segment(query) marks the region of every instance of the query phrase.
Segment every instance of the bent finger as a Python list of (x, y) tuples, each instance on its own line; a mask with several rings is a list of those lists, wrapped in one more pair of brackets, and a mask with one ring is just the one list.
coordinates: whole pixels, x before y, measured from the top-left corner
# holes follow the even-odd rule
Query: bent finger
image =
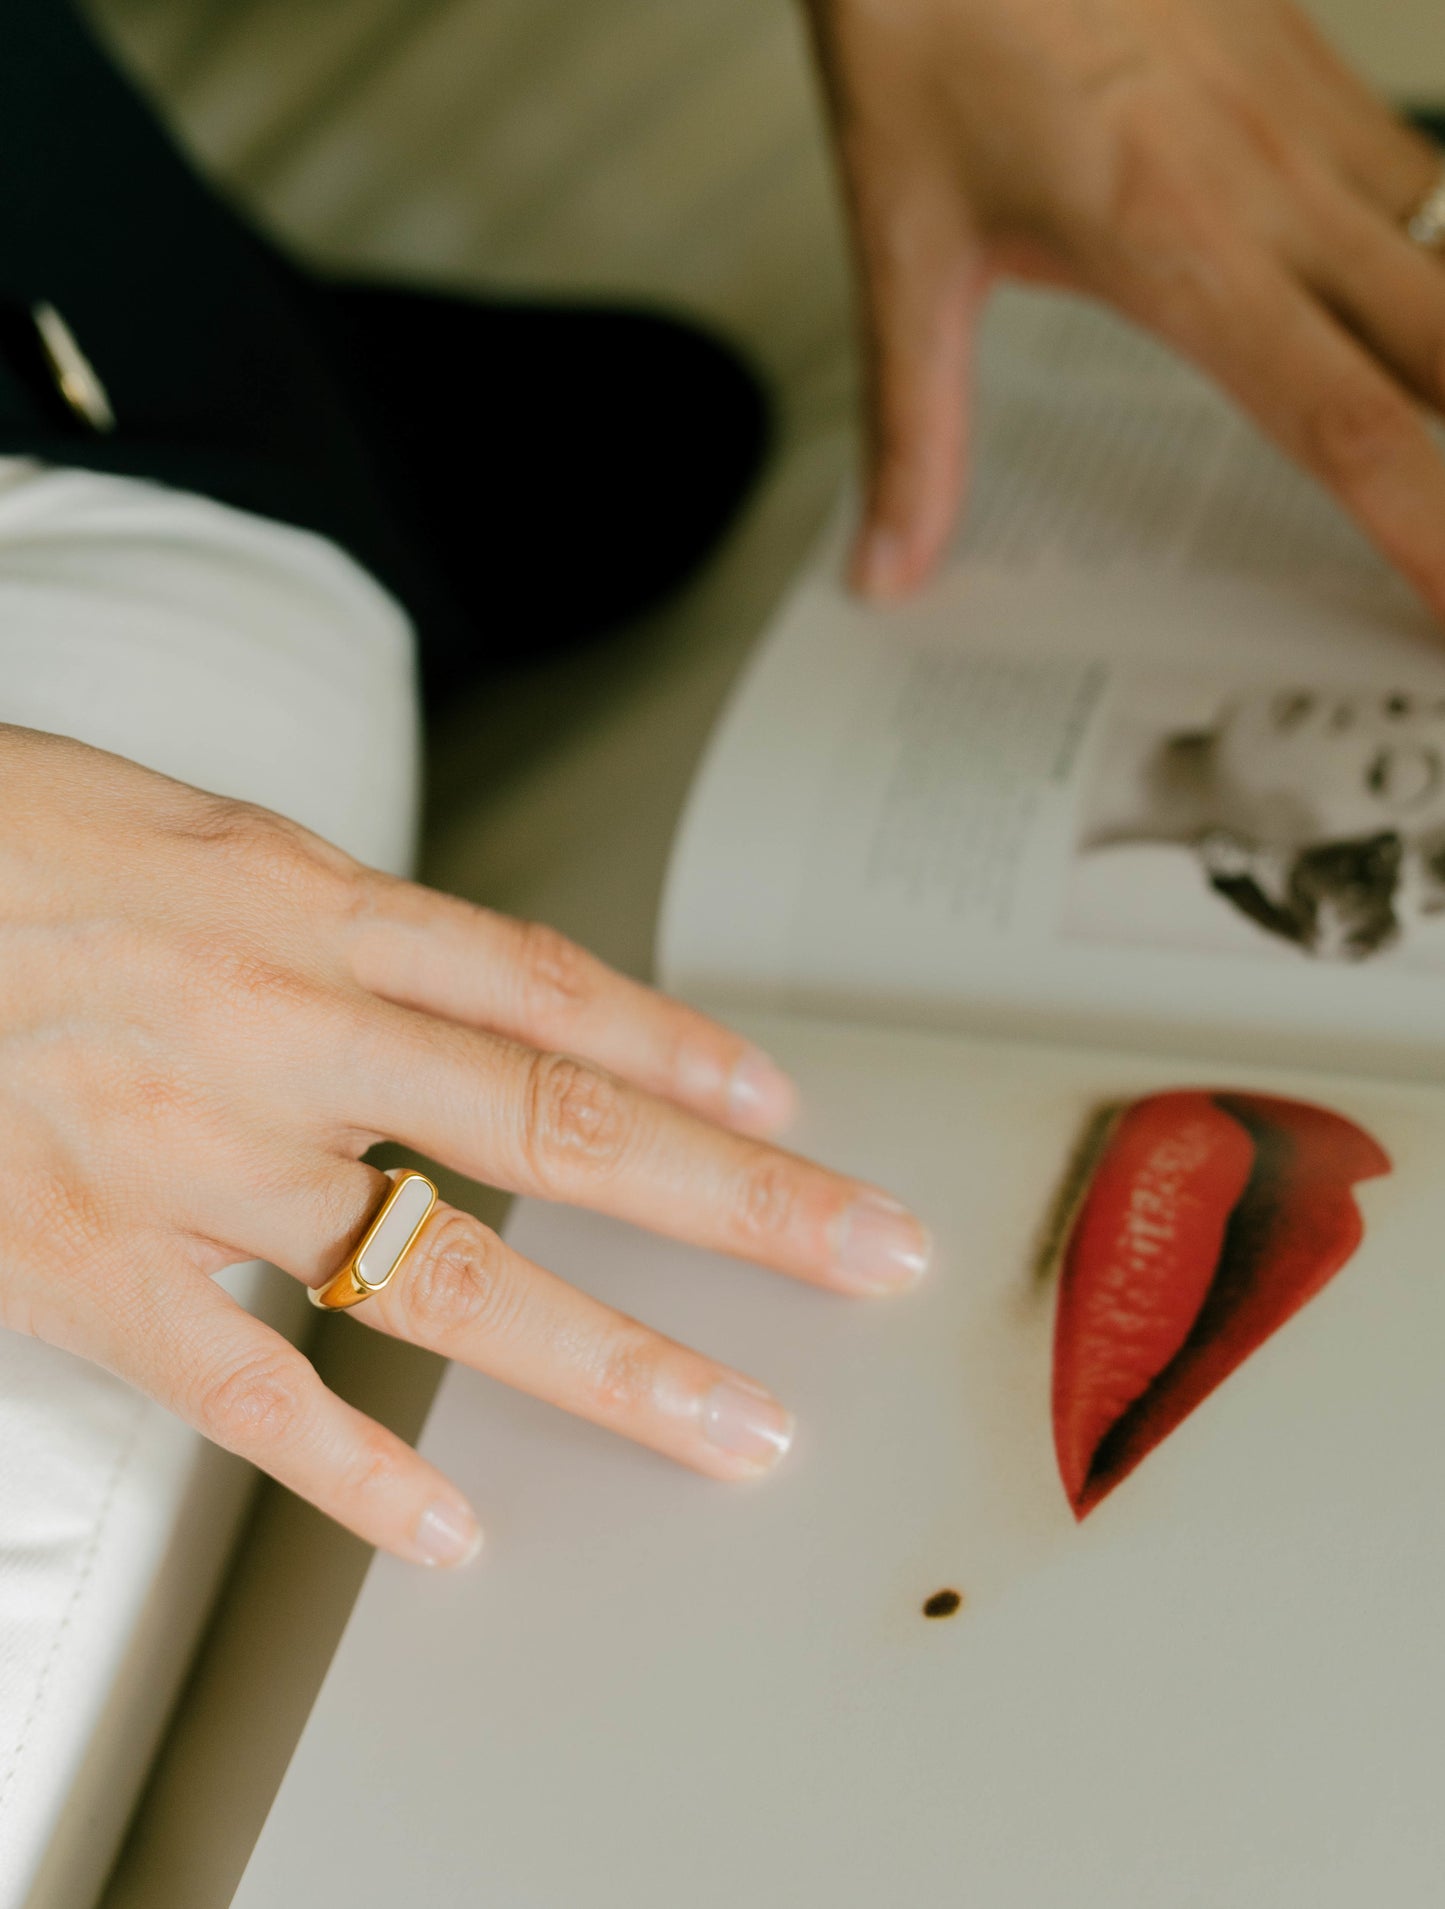
[(362, 985), (389, 1000), (492, 1031), (533, 1047), (573, 1053), (651, 1091), (747, 1132), (775, 1133), (796, 1114), (797, 1093), (785, 1075), (752, 1044), (706, 1015), (624, 976), (545, 924), (517, 920), (413, 884), (381, 880), (373, 908), (351, 946), (352, 969)]
[(851, 568), (854, 585), (866, 595), (883, 599), (904, 596), (925, 580), (942, 556), (964, 497), (974, 332), (989, 280), (982, 248), (967, 230), (955, 200), (926, 185), (890, 187), (883, 178), (863, 173), (864, 159), (855, 156), (851, 196), (855, 245), (860, 271), (866, 379), (867, 475), (865, 510)]
[(474, 1513), (456, 1487), (401, 1440), (329, 1391), (304, 1355), (277, 1332), (253, 1318), (209, 1280), (190, 1274), (174, 1281), (136, 1280), (126, 1289), (108, 1289), (106, 1347), (94, 1355), (215, 1443), (243, 1457), (365, 1541), (411, 1561), (433, 1565), (459, 1565), (475, 1555), (482, 1538)]

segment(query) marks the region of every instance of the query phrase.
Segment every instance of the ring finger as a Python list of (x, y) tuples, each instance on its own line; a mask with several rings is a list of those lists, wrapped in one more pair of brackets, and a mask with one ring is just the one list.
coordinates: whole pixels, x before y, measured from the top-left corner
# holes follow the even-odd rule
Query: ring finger
[[(362, 1322), (443, 1355), (719, 1479), (732, 1480), (764, 1473), (785, 1453), (792, 1439), (792, 1416), (758, 1383), (613, 1309), (515, 1252), (490, 1228), (454, 1207), (435, 1206), (391, 1282), (355, 1310)], [(386, 1177), (368, 1168), (347, 1179), (346, 1198), (358, 1200), (353, 1237), (359, 1235), (389, 1189)], [(316, 1256), (335, 1266), (347, 1250), (344, 1242)]]

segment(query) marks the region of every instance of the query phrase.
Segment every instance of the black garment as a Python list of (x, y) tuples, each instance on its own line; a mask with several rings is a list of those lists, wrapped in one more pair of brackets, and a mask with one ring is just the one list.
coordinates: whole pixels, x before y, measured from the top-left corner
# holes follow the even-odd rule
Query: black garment
[(425, 587), (389, 518), (368, 451), (277, 259), (189, 169), (132, 88), (117, 73), (64, 0), (4, 0), (0, 7), (0, 288), (12, 320), (40, 300), (55, 305), (96, 368), (115, 410), (119, 429), (104, 437), (57, 409), (52, 395), (7, 353), (0, 355), (0, 452), (25, 452), (56, 462), (150, 476), (336, 536), (409, 600)]
[[(432, 689), (444, 690), (486, 663), (596, 635), (656, 599), (704, 552), (736, 505), (763, 454), (767, 413), (755, 383), (721, 347), (665, 320), (620, 314), (573, 314), (320, 284), (261, 238), (195, 173), (65, 0), (0, 0), (0, 451), (156, 479), (331, 535), (393, 589), (414, 616)], [(118, 425), (102, 436), (63, 405), (34, 343), (31, 310), (42, 301), (57, 308), (103, 383)], [(454, 494), (458, 483), (475, 485), (475, 505)]]
[[(758, 383), (730, 350), (703, 332), (660, 315), (597, 307), (470, 299), (360, 285), (330, 285), (313, 289), (325, 306), (321, 328), (377, 459), (395, 518), (430, 553), (491, 662), (533, 658), (603, 635), (670, 594), (700, 562), (728, 523), (762, 463), (771, 431), (768, 407)], [(428, 647), (428, 687), (435, 695), (467, 672), (477, 639), (469, 635), (467, 648)], [(440, 381), (448, 393), (444, 405), (427, 401)]]

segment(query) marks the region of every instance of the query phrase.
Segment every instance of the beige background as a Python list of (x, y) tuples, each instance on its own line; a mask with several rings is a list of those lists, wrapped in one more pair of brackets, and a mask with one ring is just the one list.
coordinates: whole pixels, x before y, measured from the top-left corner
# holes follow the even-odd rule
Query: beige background
[[(729, 549), (683, 603), (597, 657), (519, 678), (453, 715), (434, 741), (426, 877), (471, 896), (559, 922), (632, 970), (646, 969), (655, 901), (673, 818), (710, 715), (847, 467), (853, 383), (846, 273), (795, 11), (789, 0), (105, 0), (103, 14), (206, 161), (282, 231), (330, 262), (418, 270), (457, 282), (607, 289), (674, 300), (730, 326), (774, 377), (784, 403), (785, 442), (770, 481)], [(227, 1902), (360, 1580), (365, 1554), (277, 1490), (266, 1488), (107, 1901), (109, 1909), (207, 1909)], [(1436, 0), (1313, 0), (1319, 18), (1386, 88), (1411, 99), (1445, 98), (1445, 23)], [(335, 1321), (317, 1355), (330, 1383), (406, 1432), (416, 1431), (436, 1377), (435, 1362)]]

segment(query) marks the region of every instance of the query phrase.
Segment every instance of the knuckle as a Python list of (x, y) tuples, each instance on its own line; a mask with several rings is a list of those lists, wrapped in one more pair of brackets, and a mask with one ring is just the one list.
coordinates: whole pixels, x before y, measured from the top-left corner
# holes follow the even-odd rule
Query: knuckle
[(795, 1173), (787, 1161), (776, 1154), (762, 1154), (748, 1167), (741, 1178), (736, 1208), (736, 1224), (739, 1235), (746, 1243), (759, 1242), (784, 1236), (792, 1228), (799, 1204), (799, 1191)]
[(7, 1200), (6, 1231), (11, 1254), (38, 1265), (65, 1264), (78, 1280), (88, 1268), (105, 1267), (113, 1254), (116, 1235), (115, 1195), (81, 1184), (70, 1166), (34, 1161), (12, 1178)]
[(641, 1330), (621, 1333), (602, 1350), (594, 1382), (594, 1396), (598, 1411), (610, 1418), (627, 1418), (645, 1408), (655, 1398), (661, 1350), (652, 1336)]
[(532, 1165), (540, 1180), (548, 1180), (562, 1162), (602, 1174), (613, 1171), (627, 1152), (631, 1122), (623, 1094), (610, 1078), (564, 1055), (539, 1055), (533, 1060), (526, 1099), (527, 1143)]
[(249, 1450), (272, 1450), (287, 1444), (297, 1433), (305, 1417), (304, 1361), (298, 1355), (267, 1351), (247, 1357), (205, 1377), (198, 1395), (196, 1416), (201, 1429), (217, 1443)]
[(1209, 299), (1216, 279), (1221, 226), (1219, 206), (1206, 188), (1180, 171), (1170, 142), (1151, 122), (1126, 118), (1119, 128), (1100, 176), (1092, 181), (1088, 171), (1063, 190), (1066, 226), (1083, 242), (1083, 254), (1107, 265), (1108, 275), (1165, 316), (1177, 304), (1187, 316), (1199, 299)]
[(396, 891), (409, 885), (399, 879), (353, 859), (319, 839), (316, 846), (320, 853), (314, 867), (313, 877), (337, 921), (354, 931), (363, 931), (387, 910)]
[(1297, 189), (1313, 187), (1315, 176), (1310, 147), (1301, 141), (1289, 115), (1280, 114), (1275, 101), (1265, 92), (1241, 89), (1233, 92), (1228, 100), (1227, 107), (1230, 128), (1242, 149), (1247, 151), (1275, 178)]
[(247, 881), (313, 903), (344, 907), (358, 885), (358, 866), (352, 858), (296, 822), (258, 804), (229, 798), (205, 797), (199, 807), (188, 815), (184, 831), (191, 839), (242, 864)]
[(300, 832), (295, 825), (259, 804), (228, 797), (204, 796), (186, 817), (185, 832), (198, 842), (225, 849), (234, 849), (247, 855), (259, 855), (293, 845)]
[(1102, 204), (1109, 231), (1129, 249), (1147, 254), (1166, 249), (1178, 234), (1181, 219), (1194, 212), (1193, 202), (1186, 186), (1178, 178), (1166, 143), (1162, 141), (1151, 123), (1134, 115), (1121, 115), (1115, 129)]
[(502, 1338), (513, 1330), (523, 1305), (522, 1284), (499, 1237), (469, 1216), (450, 1212), (432, 1230), (414, 1264), (400, 1275), (401, 1305), (407, 1326), (420, 1341), (444, 1339), (463, 1331), (490, 1339)]
[(587, 1004), (593, 992), (592, 961), (583, 950), (561, 933), (543, 923), (530, 922), (519, 924), (521, 944), (520, 967), (527, 998), (526, 1005), (541, 1022), (554, 1022), (568, 1017)]
[(1406, 442), (1413, 420), (1406, 402), (1386, 389), (1351, 385), (1333, 390), (1308, 413), (1305, 422), (1307, 448), (1314, 464), (1329, 480), (1347, 489), (1365, 480), (1392, 460)]
[(368, 1424), (361, 1434), (354, 1450), (344, 1464), (335, 1484), (347, 1499), (370, 1498), (387, 1499), (409, 1467), (395, 1440), (378, 1426)]
[(226, 939), (212, 939), (201, 949), (195, 950), (190, 964), (192, 988), (208, 1011), (223, 1003), (231, 1012), (250, 1017), (284, 1008), (303, 1009), (315, 1005), (321, 992), (314, 980), (283, 960), (259, 947)]

